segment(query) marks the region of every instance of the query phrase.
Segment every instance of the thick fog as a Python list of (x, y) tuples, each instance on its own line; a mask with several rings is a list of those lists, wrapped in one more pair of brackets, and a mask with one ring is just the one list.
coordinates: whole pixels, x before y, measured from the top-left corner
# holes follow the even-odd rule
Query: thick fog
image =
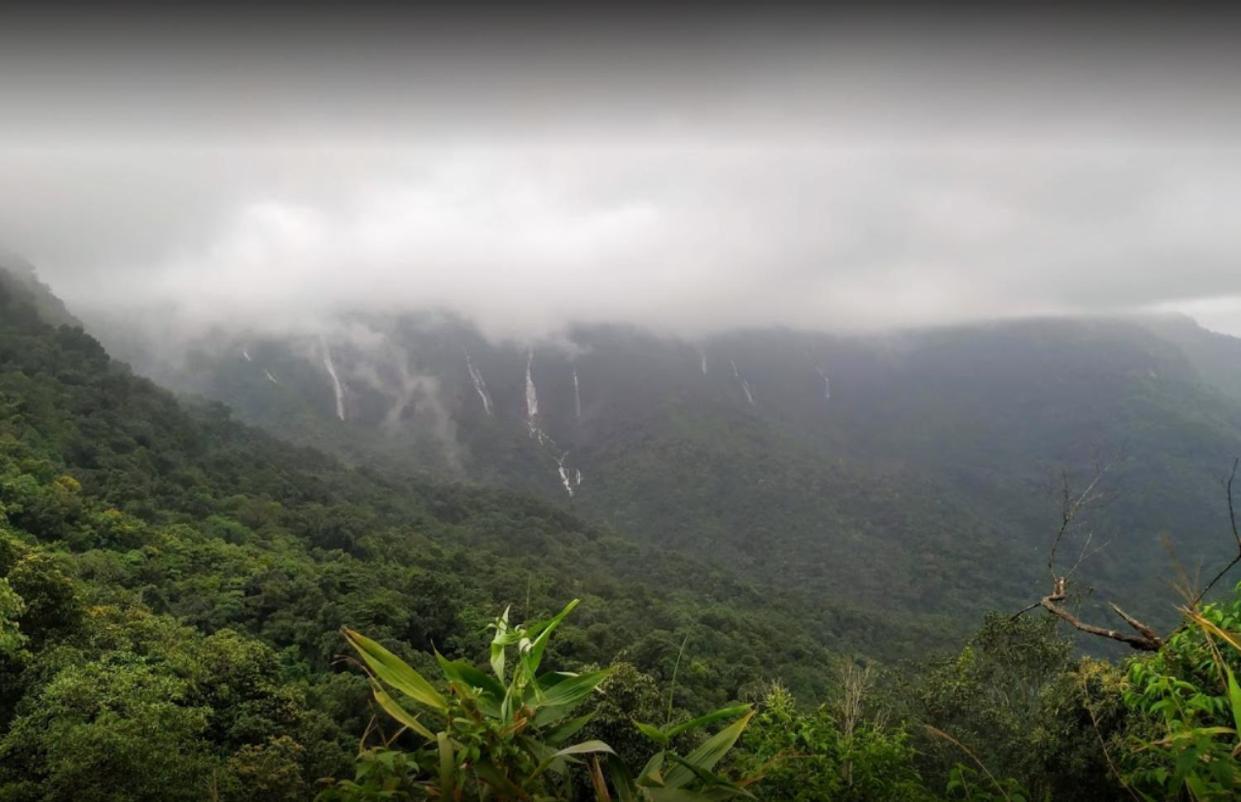
[(751, 324), (865, 330), (1036, 315), (1181, 310), (1220, 330), (1241, 334), (1241, 115), (1234, 96), (1241, 74), (1227, 28), (1160, 25), (1139, 15), (1133, 27), (1072, 25), (1036, 18), (962, 27), (941, 20), (893, 27), (847, 19), (734, 20), (696, 26), (691, 19), (527, 24), (409, 28), (372, 19), (308, 25), (291, 36), (240, 35), (186, 24), (165, 29), (34, 27), (0, 36), (0, 244), (27, 257), (59, 294), (81, 312), (173, 313), (187, 326), (301, 327), (342, 311), (441, 307), (463, 314), (496, 336), (540, 336), (576, 322), (629, 322), (686, 335)]

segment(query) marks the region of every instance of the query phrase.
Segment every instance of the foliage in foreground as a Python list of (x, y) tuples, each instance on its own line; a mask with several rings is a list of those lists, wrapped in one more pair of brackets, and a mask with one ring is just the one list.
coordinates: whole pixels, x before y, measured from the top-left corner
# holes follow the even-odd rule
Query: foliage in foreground
[(1241, 690), (1237, 677), (1241, 670), (1241, 584), (1229, 602), (1184, 610), (1185, 624), (1151, 659), (1134, 661), (1129, 667), (1124, 700), (1138, 722), (1125, 745), (1126, 780), (1147, 800), (1182, 797), (1198, 801), (1237, 799), (1241, 794)]
[[(609, 745), (598, 739), (567, 743), (590, 722), (591, 714), (573, 715), (611, 673), (607, 670), (576, 673), (539, 670), (552, 634), (578, 603), (576, 599), (551, 619), (529, 625), (510, 625), (509, 610), (494, 622), (489, 652), (490, 675), (467, 662), (435, 655), (448, 693), (443, 693), (406, 662), (362, 634), (346, 629), (345, 638), (361, 658), (379, 708), (401, 728), (391, 737), (381, 737), (378, 745), (368, 747), (366, 738), (378, 729), (367, 728), (354, 779), (337, 781), (319, 800), (419, 799), (524, 800), (539, 802), (571, 798), (576, 790), (569, 769), (586, 758), (585, 779), (597, 800), (610, 800), (613, 791), (620, 800), (681, 801), (720, 799), (728, 795), (747, 795), (742, 788), (712, 771), (732, 747), (752, 716), (748, 706), (723, 709), (689, 722), (662, 728), (640, 723), (637, 728), (661, 746), (635, 778)], [(675, 737), (728, 717), (736, 720), (683, 757), (668, 747)], [(416, 749), (406, 752), (392, 746), (406, 730), (420, 741)]]

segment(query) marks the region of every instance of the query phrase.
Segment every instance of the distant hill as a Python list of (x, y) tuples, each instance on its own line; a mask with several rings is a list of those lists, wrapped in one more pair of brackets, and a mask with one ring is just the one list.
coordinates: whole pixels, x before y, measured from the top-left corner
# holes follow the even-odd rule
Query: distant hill
[(1233, 357), (1241, 343), (1174, 318), (1046, 319), (908, 332), (864, 338), (782, 330), (734, 331), (691, 343), (624, 327), (579, 327), (557, 343), (490, 343), (466, 322), (442, 314), (342, 318), (318, 332), (276, 337), (238, 331), (217, 332), (169, 358), (143, 348), (143, 339), (115, 323), (101, 327), (139, 370), (184, 393), (226, 402), (244, 419), (289, 439), (327, 449), (356, 464), (389, 466), (528, 492), (645, 540), (811, 596), (951, 629), (989, 609), (1019, 606), (1035, 598), (1049, 581), (1045, 562), (1059, 511), (1055, 483), (1064, 471), (1081, 487), (1099, 462), (1111, 465), (1102, 484), (1111, 501), (1084, 520), (1077, 549), (1091, 536), (1090, 552), (1104, 545), (1078, 572), (1097, 598), (1121, 598), (1155, 620), (1170, 620), (1178, 560), (1191, 571), (1229, 556), (1221, 475), (1241, 451), (1241, 384)]

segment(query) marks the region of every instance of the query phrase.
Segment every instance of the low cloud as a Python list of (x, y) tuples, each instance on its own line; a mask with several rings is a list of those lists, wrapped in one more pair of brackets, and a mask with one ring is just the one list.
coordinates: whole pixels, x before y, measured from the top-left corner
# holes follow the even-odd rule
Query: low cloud
[(161, 29), (134, 43), (84, 26), (73, 41), (14, 36), (0, 52), (0, 104), (13, 124), (0, 131), (0, 242), (32, 259), (48, 282), (83, 314), (171, 315), (182, 327), (313, 328), (344, 312), (442, 308), (467, 316), (494, 337), (544, 337), (574, 323), (627, 322), (690, 336), (737, 326), (775, 325), (860, 331), (1042, 314), (1112, 313), (1148, 309), (1198, 310), (1217, 328), (1241, 334), (1241, 219), (1241, 113), (1233, 100), (1238, 52), (1211, 27), (1144, 18), (1123, 29), (1108, 17), (1091, 26), (910, 24), (909, 28), (813, 19), (722, 25), (707, 31), (688, 18), (673, 25), (632, 23), (613, 36), (548, 22), (525, 31), (428, 28), (407, 42), (398, 19), (341, 39), (338, 25), (311, 25), (292, 39), (259, 32), (228, 50), (206, 35), (181, 41)]
[[(341, 312), (442, 308), (467, 316), (495, 336), (540, 337), (580, 322), (629, 322), (683, 335), (758, 324), (858, 331), (1048, 313), (1111, 313), (1147, 308), (1212, 308), (1215, 324), (1230, 327), (1225, 299), (1241, 295), (1237, 215), (1241, 205), (1241, 158), (1174, 150), (1043, 152), (970, 151), (694, 149), (523, 150), (516, 148), (425, 153), (318, 153), (270, 162), (253, 153), (141, 156), (145, 175), (123, 157), (99, 157), (81, 175), (26, 160), (26, 186), (60, 187), (5, 210), (8, 221), (25, 217), (26, 228), (15, 235), (57, 290), (79, 309), (172, 309), (185, 325), (284, 328), (310, 325)], [(75, 182), (110, 177), (75, 194)]]

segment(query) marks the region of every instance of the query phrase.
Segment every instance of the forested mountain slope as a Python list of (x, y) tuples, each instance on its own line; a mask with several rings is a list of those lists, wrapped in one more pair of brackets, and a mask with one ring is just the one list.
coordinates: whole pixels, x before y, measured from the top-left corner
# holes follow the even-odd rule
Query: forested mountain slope
[[(631, 332), (633, 352), (592, 377), (603, 387), (645, 387), (621, 405), (625, 416), (591, 422), (598, 454), (619, 456), (586, 467), (617, 486), (611, 517), (662, 521), (658, 536), (677, 549), (634, 541), (546, 502), (499, 489), (443, 484), (402, 472), (395, 452), (366, 451), (380, 468), (355, 468), (239, 424), (217, 403), (188, 406), (114, 360), (70, 319), (32, 277), (0, 273), (0, 800), (118, 802), (305, 800), (329, 786), (353, 800), (373, 797), (344, 780), (356, 770), (401, 789), (435, 773), (430, 763), (407, 775), (393, 761), (410, 759), (421, 744), (411, 735), (374, 748), (377, 732), (366, 679), (340, 656), (342, 625), (364, 631), (431, 675), (434, 649), (485, 666), (488, 625), (507, 604), (514, 620), (552, 613), (568, 595), (584, 601), (557, 634), (552, 658), (559, 668), (611, 667), (606, 686), (590, 699), (590, 737), (604, 737), (637, 767), (651, 754), (633, 721), (683, 722), (715, 705), (741, 699), (759, 702), (712, 740), (750, 724), (719, 771), (745, 778), (759, 800), (913, 800), (1036, 798), (1076, 800), (1170, 798), (1190, 787), (1197, 798), (1228, 799), (1238, 786), (1228, 703), (1218, 686), (1223, 658), (1209, 634), (1241, 622), (1236, 596), (1154, 653), (1121, 665), (1076, 658), (1045, 613), (991, 616), (961, 650), (953, 634), (977, 621), (912, 607), (979, 607), (1041, 568), (1008, 561), (1021, 543), (987, 520), (1005, 503), (1004, 451), (992, 457), (967, 435), (988, 406), (961, 389), (979, 378), (924, 344), (918, 352), (926, 399), (891, 398), (885, 417), (928, 433), (925, 443), (894, 427), (862, 429), (862, 408), (841, 404), (856, 431), (796, 429), (815, 413), (795, 391), (782, 400), (764, 375), (729, 385), (745, 407), (719, 400), (705, 415), (688, 380), (671, 400), (624, 373), (637, 351), (658, 362), (659, 348)], [(1057, 386), (1027, 401), (1031, 334), (1022, 332), (1010, 352), (974, 354), (989, 380), (988, 396), (1016, 406), (978, 425), (1023, 433), (1005, 448), (1052, 455), (1114, 425), (1145, 449), (1164, 448), (1186, 468), (1226, 447), (1234, 407), (1200, 382), (1174, 351), (1152, 366), (1151, 349), (1125, 350), (1107, 326), (1094, 331), (1112, 354), (1111, 389), (1087, 382), (1081, 335), (1042, 334), (1042, 358), (1071, 369)], [(561, 443), (578, 443), (551, 401), (510, 431), (511, 458), (568, 462)], [(1064, 423), (1063, 443), (1035, 437), (1058, 427), (1034, 425), (1057, 394), (1094, 399), (1111, 414)], [(844, 544), (805, 542), (797, 518), (826, 510), (869, 526)], [(910, 363), (895, 350), (852, 375), (861, 387), (892, 388)], [(977, 484), (948, 496), (945, 483), (918, 477), (927, 465), (948, 466)], [(896, 657), (918, 653), (913, 670), (876, 669), (857, 653)], [(684, 555), (695, 550), (720, 564), (744, 554), (748, 580)], [(1118, 461), (1109, 475), (1130, 483), (1151, 480), (1142, 463)], [(313, 429), (324, 437), (397, 431), (348, 425)], [(687, 463), (709, 478), (659, 488)], [(594, 799), (587, 786), (565, 781), (563, 799)], [(932, 426), (919, 418), (929, 399), (946, 408)], [(724, 508), (701, 526), (684, 507)], [(623, 510), (647, 492), (663, 506)], [(665, 379), (684, 379), (681, 361), (667, 360)], [(575, 473), (571, 503), (589, 509)], [(839, 565), (816, 564), (832, 548), (845, 556)], [(891, 581), (888, 605), (869, 583)], [(1170, 693), (1190, 712), (1169, 718)], [(488, 413), (499, 427), (500, 384)], [(776, 508), (744, 517), (755, 499)], [(757, 413), (761, 385), (773, 409)], [(938, 531), (942, 540), (900, 539)], [(759, 544), (744, 537), (771, 525)], [(360, 732), (371, 747), (355, 758)], [(944, 351), (963, 347), (945, 333)], [(754, 463), (729, 468), (742, 453)]]
[[(296, 799), (313, 779), (344, 770), (363, 723), (365, 685), (354, 675), (336, 674), (342, 624), (365, 630), (425, 665), (431, 648), (476, 658), (480, 631), (508, 603), (518, 618), (546, 614), (572, 595), (584, 598), (581, 610), (559, 640), (557, 659), (569, 666), (628, 660), (666, 682), (688, 637), (675, 700), (695, 708), (736, 698), (745, 686), (776, 677), (803, 690), (822, 690), (829, 646), (862, 632), (876, 633), (875, 645), (911, 647), (916, 641), (900, 618), (862, 615), (752, 584), (669, 551), (642, 545), (541, 502), (504, 491), (455, 486), (347, 467), (315, 451), (290, 446), (234, 421), (219, 404), (190, 408), (111, 358), (89, 334), (44, 320), (39, 285), (0, 273), (0, 606), (0, 799), (63, 798), (58, 782), (166, 782), (170, 772), (220, 776), (250, 789), (237, 798), (254, 798), (254, 782), (270, 780)], [(109, 748), (109, 739), (151, 738), (148, 753)], [(158, 773), (114, 762), (123, 759), (164, 761)]]
[(1103, 465), (1106, 503), (1092, 510), (1073, 549), (1106, 545), (1082, 570), (1103, 598), (1125, 593), (1142, 613), (1160, 621), (1172, 618), (1170, 583), (1182, 564), (1190, 571), (1227, 555), (1226, 510), (1219, 479), (1241, 448), (1241, 397), (1236, 396), (1236, 342), (1174, 318), (1050, 319), (859, 337), (772, 330), (731, 332), (693, 342), (620, 327), (579, 328), (555, 343), (491, 343), (468, 324), (444, 315), (346, 318), (299, 336), (218, 331), (171, 358), (122, 325), (105, 326), (140, 368), (184, 392), (226, 401), (245, 419), (299, 442), (315, 444), (359, 464), (408, 466), (542, 495), (592, 520), (838, 603), (925, 617), (948, 629), (989, 609), (1019, 606), (1043, 592), (1063, 475), (1080, 490)]

